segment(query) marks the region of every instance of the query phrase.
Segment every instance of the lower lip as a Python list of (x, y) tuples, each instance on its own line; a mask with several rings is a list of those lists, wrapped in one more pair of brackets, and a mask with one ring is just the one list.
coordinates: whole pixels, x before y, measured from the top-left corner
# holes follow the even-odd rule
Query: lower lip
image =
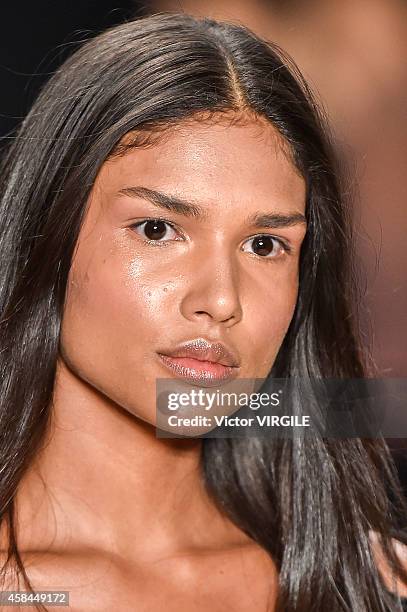
[(162, 363), (178, 377), (188, 381), (205, 383), (231, 380), (237, 377), (238, 371), (237, 367), (228, 366), (218, 363), (207, 361), (203, 361), (192, 358), (178, 357), (172, 357), (160, 354), (159, 355)]

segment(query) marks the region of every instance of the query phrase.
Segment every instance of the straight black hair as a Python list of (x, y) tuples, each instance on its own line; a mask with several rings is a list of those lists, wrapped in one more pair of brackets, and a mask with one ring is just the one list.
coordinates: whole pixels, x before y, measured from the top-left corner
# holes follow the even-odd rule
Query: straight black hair
[[(135, 135), (128, 146), (147, 146), (150, 137), (184, 120), (249, 115), (266, 118), (280, 133), (307, 187), (306, 213), (308, 228), (301, 252), (299, 294), (295, 313), (272, 370), (276, 377), (359, 378), (367, 374), (360, 346), (356, 313), (357, 300), (350, 212), (341, 193), (329, 132), (307, 86), (293, 62), (275, 45), (261, 39), (243, 26), (185, 15), (162, 13), (117, 26), (91, 40), (74, 53), (48, 82), (4, 155), (1, 168), (0, 239), (0, 390), (0, 522), (7, 527), (8, 554), (2, 572), (12, 566), (31, 589), (18, 548), (14, 499), (19, 482), (44, 441), (49, 422), (68, 272), (90, 190), (103, 163), (110, 157), (126, 151), (118, 146), (126, 133)], [(364, 438), (332, 439), (315, 436), (307, 439), (227, 438), (204, 439), (202, 446), (202, 473), (214, 502), (230, 519), (271, 555), (279, 571), (278, 611), (401, 611), (400, 600), (386, 590), (375, 562), (369, 533), (376, 532), (390, 566), (407, 584), (407, 578), (390, 542), (407, 510), (390, 452), (383, 439)], [(401, 533), (398, 538), (407, 544), (407, 537)]]

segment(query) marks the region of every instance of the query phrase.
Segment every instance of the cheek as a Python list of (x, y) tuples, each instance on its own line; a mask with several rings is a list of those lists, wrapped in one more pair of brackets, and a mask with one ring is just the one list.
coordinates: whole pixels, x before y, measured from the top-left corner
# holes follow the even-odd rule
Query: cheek
[(109, 254), (108, 261), (94, 252), (90, 258), (82, 257), (71, 271), (69, 276), (60, 339), (60, 355), (79, 381), (85, 381), (90, 385), (85, 388), (86, 395), (92, 387), (134, 415), (149, 423), (155, 423), (156, 398), (156, 377), (166, 375), (160, 368), (155, 350), (166, 335), (172, 332), (171, 317), (176, 317), (180, 283), (170, 279), (161, 265), (152, 266), (130, 257), (123, 251)]
[(251, 362), (256, 371), (253, 375), (262, 377), (268, 374), (274, 362), (285, 336), (293, 316), (298, 295), (298, 277), (294, 275), (289, 280), (273, 284), (268, 291), (264, 291), (261, 299), (253, 300), (250, 310), (252, 314), (247, 317), (250, 329), (248, 335), (251, 339), (250, 351), (253, 353)]
[(140, 274), (143, 278), (128, 275), (121, 257), (121, 265), (114, 266), (111, 258), (108, 265), (94, 265), (84, 273), (78, 270), (71, 272), (66, 299), (60, 339), (60, 355), (79, 381), (86, 381), (90, 386), (82, 389), (87, 394), (92, 387), (131, 413), (150, 423), (155, 421), (155, 401), (157, 368), (153, 348), (160, 335), (160, 329), (165, 328), (164, 314), (168, 319), (169, 306), (162, 301), (168, 293), (163, 291), (163, 286), (148, 275)]
[(137, 274), (135, 269), (123, 264), (123, 256), (118, 259), (111, 257), (104, 264), (102, 258), (98, 263), (94, 257), (92, 265), (75, 267), (70, 273), (61, 332), (61, 353), (65, 360), (76, 373), (99, 388), (101, 384), (115, 386), (125, 383), (125, 376), (140, 370), (140, 364), (145, 357), (150, 343), (156, 338), (157, 330), (162, 323), (163, 303), (166, 294), (160, 281), (140, 269)]

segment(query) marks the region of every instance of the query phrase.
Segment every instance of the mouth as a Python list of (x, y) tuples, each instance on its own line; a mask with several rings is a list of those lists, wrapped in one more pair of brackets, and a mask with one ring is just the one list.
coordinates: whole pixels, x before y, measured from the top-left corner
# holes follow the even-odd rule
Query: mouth
[(200, 360), (192, 357), (178, 357), (165, 355), (158, 353), (161, 363), (172, 373), (177, 377), (186, 381), (194, 383), (199, 383), (203, 386), (212, 386), (221, 382), (225, 382), (235, 379), (239, 373), (239, 367), (226, 365), (217, 362)]

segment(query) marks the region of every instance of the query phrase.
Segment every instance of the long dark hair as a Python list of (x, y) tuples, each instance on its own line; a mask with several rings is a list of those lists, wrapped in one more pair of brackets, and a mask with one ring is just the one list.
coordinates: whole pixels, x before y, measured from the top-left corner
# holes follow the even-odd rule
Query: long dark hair
[[(301, 253), (299, 294), (295, 314), (272, 370), (275, 376), (358, 378), (366, 375), (356, 324), (353, 257), (350, 214), (341, 192), (328, 132), (310, 92), (294, 63), (277, 46), (266, 42), (242, 26), (184, 15), (163, 13), (122, 24), (89, 41), (69, 58), (44, 88), (4, 156), (1, 171), (0, 297), (1, 363), (0, 420), (1, 424), (0, 489), (0, 518), (7, 527), (8, 555), (3, 570), (11, 564), (31, 588), (17, 545), (14, 498), (18, 484), (44, 440), (48, 427), (68, 271), (89, 193), (100, 167), (110, 155), (122, 154), (117, 146), (126, 133), (136, 135), (130, 146), (144, 146), (151, 136), (189, 117), (250, 112), (268, 119), (288, 142), (293, 161), (306, 180), (308, 229)], [(277, 609), (285, 612), (318, 610), (389, 611), (400, 605), (384, 586), (374, 560), (369, 533), (376, 532), (391, 566), (407, 582), (390, 542), (407, 510), (391, 457), (384, 439), (329, 439), (315, 436), (311, 439), (221, 438), (202, 440), (202, 472), (213, 500), (239, 527), (268, 552), (278, 567), (280, 582)]]

